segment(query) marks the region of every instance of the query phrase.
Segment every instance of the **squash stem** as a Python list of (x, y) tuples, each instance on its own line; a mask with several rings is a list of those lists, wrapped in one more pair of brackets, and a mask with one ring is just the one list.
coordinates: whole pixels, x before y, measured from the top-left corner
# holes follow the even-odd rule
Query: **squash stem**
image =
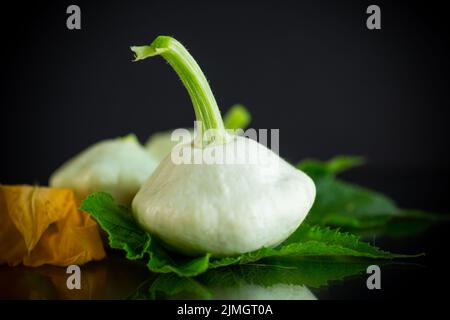
[(197, 121), (200, 121), (202, 125), (203, 138), (208, 143), (224, 143), (228, 140), (227, 135), (219, 108), (206, 78), (202, 71), (197, 63), (184, 46), (174, 38), (167, 36), (159, 36), (148, 46), (134, 46), (130, 48), (135, 54), (135, 61), (141, 60), (158, 55), (162, 56), (172, 67), (181, 79), (189, 94), (194, 108)]

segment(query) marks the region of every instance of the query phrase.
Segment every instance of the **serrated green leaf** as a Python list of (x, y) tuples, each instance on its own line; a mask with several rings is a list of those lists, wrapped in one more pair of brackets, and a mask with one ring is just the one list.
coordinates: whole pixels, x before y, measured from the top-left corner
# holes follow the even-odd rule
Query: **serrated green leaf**
[(393, 201), (381, 194), (358, 186), (347, 183), (330, 176), (316, 179), (316, 197), (315, 202), (307, 217), (308, 223), (332, 226), (359, 228), (368, 228), (379, 225), (383, 225), (390, 219), (396, 216), (400, 216), (400, 209), (395, 205)]
[(340, 155), (342, 156), (337, 156), (327, 161), (322, 161), (314, 159), (306, 159), (297, 164), (297, 168), (308, 174), (311, 178), (316, 179), (321, 178), (327, 176), (332, 176), (336, 175), (341, 172), (349, 169), (355, 167), (362, 165), (365, 161), (363, 157), (354, 156), (350, 156)]
[(166, 250), (160, 245), (151, 245), (149, 249), (150, 258), (147, 264), (148, 267), (151, 271), (159, 273), (175, 273), (181, 276), (193, 276), (205, 272), (209, 268), (210, 254), (208, 254), (198, 257), (189, 257), (180, 255)]
[(399, 254), (393, 254), (379, 249), (367, 243), (360, 241), (359, 237), (348, 233), (342, 233), (337, 230), (333, 230), (317, 226), (312, 227), (306, 224), (302, 224), (289, 238), (276, 248), (262, 248), (256, 251), (244, 254), (234, 257), (229, 257), (218, 259), (213, 258), (210, 262), (210, 268), (215, 268), (237, 264), (244, 264), (257, 261), (264, 258), (277, 257), (282, 257), (335, 256), (344, 256), (361, 257), (379, 259), (407, 258), (412, 256)]
[[(306, 222), (315, 225), (339, 227), (353, 231), (366, 230), (374, 230), (383, 231), (388, 230), (387, 226), (392, 223), (396, 223), (400, 220), (415, 220), (423, 222), (424, 226), (430, 224), (426, 222), (444, 220), (440, 215), (413, 210), (402, 210), (389, 198), (382, 194), (357, 185), (340, 180), (336, 175), (343, 171), (359, 165), (363, 163), (363, 157), (340, 156), (327, 161), (311, 160), (311, 159), (300, 162), (297, 167), (312, 177), (316, 186), (316, 198), (314, 204), (307, 217)], [(405, 236), (414, 234), (424, 228), (410, 228), (399, 234)]]
[(364, 272), (369, 265), (374, 262), (364, 261), (358, 261), (347, 259), (343, 261), (339, 261), (335, 259), (291, 258), (285, 259), (272, 258), (262, 260), (257, 264), (249, 264), (211, 270), (195, 278), (206, 287), (238, 287), (244, 284), (252, 284), (265, 287), (269, 287), (280, 283), (294, 285), (305, 285), (309, 287), (318, 288), (328, 285), (330, 281), (342, 280), (349, 276)]
[(90, 195), (83, 203), (81, 209), (89, 213), (96, 218), (102, 228), (108, 233), (111, 247), (125, 250), (129, 259), (143, 258), (146, 253), (149, 258), (147, 265), (151, 271), (161, 273), (174, 273), (181, 276), (196, 276), (210, 269), (239, 264), (245, 264), (266, 258), (275, 257), (338, 256), (348, 256), (381, 259), (388, 259), (410, 257), (406, 255), (392, 254), (360, 241), (358, 237), (350, 234), (342, 233), (336, 230), (303, 224), (282, 244), (274, 248), (262, 248), (256, 251), (231, 257), (217, 258), (208, 254), (198, 257), (190, 257), (177, 254), (167, 250), (160, 244), (158, 240), (142, 230), (135, 222), (129, 209), (117, 204), (111, 196), (105, 193), (100, 192)]
[[(352, 276), (364, 273), (369, 265), (374, 262), (364, 261), (355, 261), (347, 259), (340, 261), (336, 259), (281, 259), (273, 258), (261, 260), (258, 264), (248, 264), (210, 270), (194, 278), (181, 277), (175, 274), (163, 274), (142, 284), (130, 298), (135, 299), (158, 299), (162, 298), (175, 299), (216, 299), (223, 292), (235, 292), (242, 288), (247, 288), (246, 292), (251, 296), (251, 290), (256, 289), (256, 294), (263, 288), (268, 288), (269, 298), (278, 298), (285, 299), (292, 295), (292, 291), (304, 290), (301, 288), (321, 288), (328, 285), (332, 282), (342, 281)], [(287, 296), (282, 296), (287, 292), (279, 289), (280, 285), (287, 285), (289, 289)]]
[(141, 284), (133, 294), (128, 298), (132, 300), (152, 300), (169, 298), (171, 299), (175, 298), (198, 299), (210, 299), (212, 296), (212, 292), (201, 283), (193, 278), (180, 276), (174, 273), (162, 274), (156, 277), (156, 279), (151, 279)]
[(110, 247), (117, 249), (123, 249), (126, 253), (126, 258), (133, 260), (142, 258), (147, 251), (151, 243), (151, 237), (138, 226), (132, 216), (128, 208), (124, 206), (118, 205), (110, 194), (102, 192), (90, 194), (81, 205), (80, 209), (92, 215), (97, 221), (101, 227), (108, 235), (109, 243)]

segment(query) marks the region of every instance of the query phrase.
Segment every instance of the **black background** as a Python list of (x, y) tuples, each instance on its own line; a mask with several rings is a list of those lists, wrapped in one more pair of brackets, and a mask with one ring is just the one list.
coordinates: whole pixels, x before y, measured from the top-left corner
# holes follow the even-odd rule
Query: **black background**
[[(438, 2), (382, 1), (250, 1), (246, 2), (224, 1), (42, 1), (38, 3), (2, 4), (0, 24), (1, 43), (1, 68), (0, 125), (1, 149), (0, 183), (46, 183), (49, 176), (62, 162), (96, 141), (135, 132), (143, 143), (152, 132), (193, 125), (194, 115), (188, 95), (175, 74), (160, 58), (133, 64), (129, 45), (149, 44), (159, 34), (172, 35), (185, 44), (199, 63), (209, 80), (222, 112), (237, 102), (245, 104), (253, 115), (252, 128), (280, 128), (280, 155), (294, 162), (306, 157), (326, 159), (337, 154), (353, 154), (366, 156), (369, 164), (345, 174), (347, 179), (381, 191), (394, 198), (401, 206), (447, 213), (450, 171), (448, 167), (449, 72), (448, 23), (443, 4)], [(366, 7), (374, 2), (382, 8), (382, 31), (366, 29)], [(82, 13), (82, 30), (71, 31), (66, 28), (66, 7), (71, 4), (80, 5)], [(414, 249), (438, 253), (445, 248), (440, 237), (430, 236), (414, 243)], [(421, 276), (420, 289), (439, 278), (439, 271)], [(409, 286), (406, 275), (397, 289), (390, 292), (392, 297)]]

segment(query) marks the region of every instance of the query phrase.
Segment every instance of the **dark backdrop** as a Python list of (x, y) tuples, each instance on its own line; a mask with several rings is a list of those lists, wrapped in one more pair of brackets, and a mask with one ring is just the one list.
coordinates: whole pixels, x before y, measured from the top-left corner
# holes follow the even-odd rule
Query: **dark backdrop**
[[(382, 30), (370, 31), (365, 26), (369, 1), (290, 1), (278, 2), (188, 1), (61, 1), (2, 5), (1, 31), (1, 119), (2, 165), (0, 169), (0, 183), (46, 183), (51, 172), (66, 159), (96, 141), (133, 132), (143, 141), (153, 132), (183, 126), (191, 126), (194, 116), (188, 96), (174, 72), (161, 59), (132, 64), (129, 45), (148, 44), (159, 34), (171, 35), (185, 43), (207, 75), (222, 111), (237, 102), (244, 103), (252, 111), (254, 128), (280, 128), (280, 147), (282, 156), (293, 161), (306, 157), (328, 158), (337, 154), (353, 154), (367, 156), (368, 165), (349, 174), (349, 178), (385, 191), (398, 199), (402, 205), (442, 211), (449, 186), (447, 127), (449, 94), (447, 84), (449, 72), (448, 27), (443, 6), (438, 3), (391, 2), (377, 1), (382, 10)], [(79, 4), (82, 12), (82, 30), (72, 32), (66, 28), (66, 7), (73, 3)], [(382, 181), (401, 177), (394, 187)], [(420, 195), (433, 189), (425, 198)]]
[[(160, 58), (133, 64), (129, 46), (149, 43), (159, 34), (174, 36), (186, 45), (204, 70), (223, 112), (236, 102), (244, 103), (253, 114), (253, 128), (280, 128), (280, 155), (294, 162), (308, 156), (326, 159), (337, 154), (353, 154), (368, 157), (368, 165), (345, 174), (346, 178), (387, 193), (403, 206), (448, 213), (448, 192), (450, 185), (448, 162), (449, 71), (448, 20), (443, 5), (437, 2), (376, 1), (382, 12), (382, 30), (370, 31), (365, 26), (367, 6), (373, 1), (253, 1), (245, 2), (223, 1), (77, 1), (1, 4), (0, 30), (2, 47), (1, 54), (0, 136), (1, 150), (0, 183), (46, 183), (51, 172), (65, 160), (96, 141), (135, 132), (142, 142), (153, 132), (192, 124), (194, 113), (187, 94), (174, 72)], [(74, 2), (82, 9), (82, 31), (69, 31), (66, 27), (66, 7)], [(428, 238), (427, 243), (438, 251), (437, 239)], [(417, 250), (432, 251), (426, 244)]]

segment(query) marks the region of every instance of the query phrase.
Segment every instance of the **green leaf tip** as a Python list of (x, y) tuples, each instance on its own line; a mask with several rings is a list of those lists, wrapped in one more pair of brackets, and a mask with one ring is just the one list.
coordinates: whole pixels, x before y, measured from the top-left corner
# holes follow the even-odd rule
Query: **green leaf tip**
[(234, 104), (230, 109), (225, 115), (224, 120), (224, 124), (226, 129), (235, 130), (239, 129), (243, 129), (247, 127), (251, 121), (251, 115), (250, 113), (244, 105), (240, 104)]
[(125, 136), (120, 137), (120, 139), (122, 139), (124, 141), (139, 142), (139, 140), (135, 134), (133, 133), (131, 133)]
[(323, 161), (314, 159), (306, 159), (297, 164), (297, 168), (307, 173), (313, 177), (317, 176), (336, 175), (344, 171), (355, 167), (360, 166), (366, 162), (364, 157), (358, 156), (353, 156), (339, 155), (341, 156), (336, 156), (327, 161)]

